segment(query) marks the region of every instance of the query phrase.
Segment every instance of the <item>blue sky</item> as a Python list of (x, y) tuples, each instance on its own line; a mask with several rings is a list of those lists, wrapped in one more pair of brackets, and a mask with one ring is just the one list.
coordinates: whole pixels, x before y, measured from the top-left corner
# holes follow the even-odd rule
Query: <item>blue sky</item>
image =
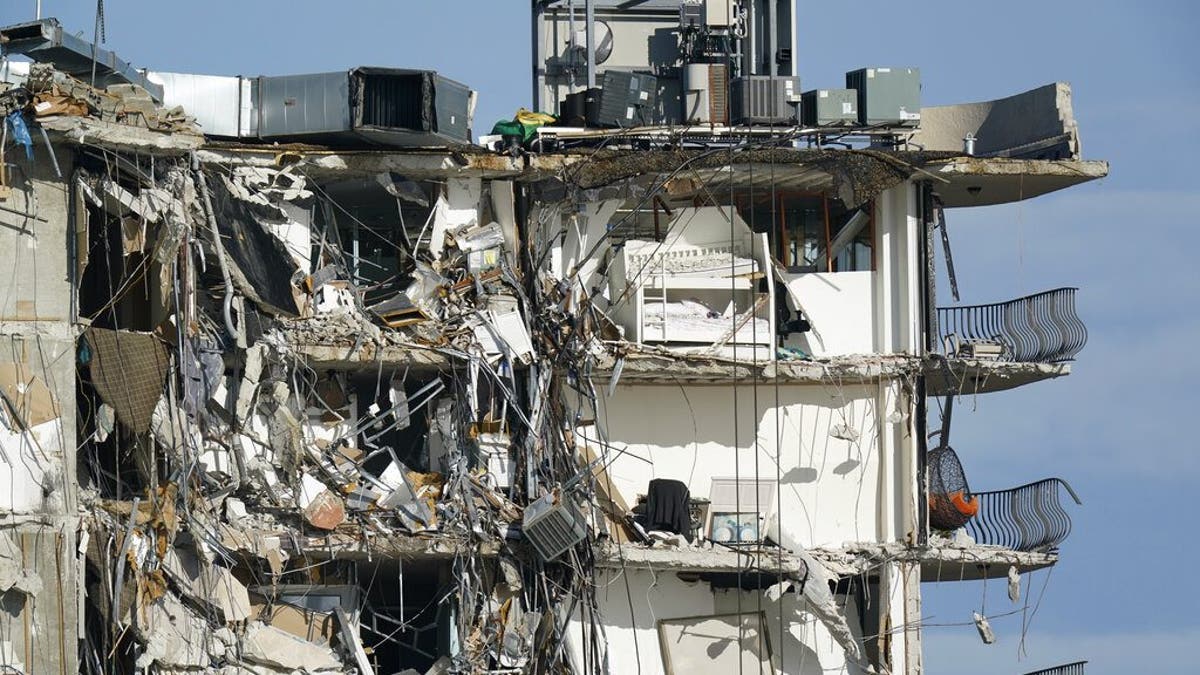
[[(1011, 674), (1087, 658), (1089, 675), (1196, 673), (1189, 647), (1200, 642), (1200, 588), (1191, 564), (1200, 556), (1200, 540), (1191, 497), (1200, 475), (1200, 446), (1183, 422), (1195, 418), (1200, 367), (1200, 277), (1195, 260), (1200, 243), (1200, 194), (1193, 162), (1200, 156), (1200, 75), (1195, 31), (1200, 24), (1200, 5), (1182, 1), (1020, 0), (992, 3), (943, 0), (900, 3), (862, 0), (853, 4), (802, 2), (797, 57), (804, 88), (840, 86), (845, 70), (868, 65), (918, 65), (922, 70), (925, 102), (936, 104), (995, 98), (1061, 79), (1072, 83), (1085, 157), (1111, 161), (1110, 178), (1016, 205), (951, 211), (948, 215), (964, 302), (988, 302), (1067, 285), (1081, 287), (1080, 308), (1091, 338), (1069, 378), (963, 401), (955, 415), (954, 443), (976, 489), (1005, 488), (1049, 476), (1068, 478), (1086, 503), (1073, 512), (1076, 524), (1026, 638), (1027, 659), (1019, 662), (1020, 618), (995, 620), (999, 643), (984, 647), (970, 625), (926, 628), (926, 665), (930, 673)], [(432, 67), (481, 91), (476, 131), (530, 102), (528, 3), (523, 0), (405, 0), (401, 2), (107, 0), (107, 43), (134, 65), (174, 71), (256, 75), (334, 70), (356, 65)], [(929, 624), (962, 624), (983, 601), (982, 582), (925, 586), (925, 613)], [(83, 0), (44, 0), (44, 13), (61, 17), (67, 29), (91, 35), (94, 3)], [(34, 0), (3, 0), (0, 24), (32, 17)], [(994, 612), (1008, 604), (1001, 582), (989, 583), (987, 605)]]

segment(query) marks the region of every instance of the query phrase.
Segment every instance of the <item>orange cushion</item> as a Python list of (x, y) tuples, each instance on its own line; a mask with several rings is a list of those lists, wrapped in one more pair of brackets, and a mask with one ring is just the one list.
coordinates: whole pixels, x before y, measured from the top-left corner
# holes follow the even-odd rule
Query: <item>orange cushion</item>
[(978, 497), (973, 497), (968, 501), (964, 499), (962, 490), (950, 494), (950, 501), (960, 513), (971, 518), (977, 514), (979, 507), (979, 502)]

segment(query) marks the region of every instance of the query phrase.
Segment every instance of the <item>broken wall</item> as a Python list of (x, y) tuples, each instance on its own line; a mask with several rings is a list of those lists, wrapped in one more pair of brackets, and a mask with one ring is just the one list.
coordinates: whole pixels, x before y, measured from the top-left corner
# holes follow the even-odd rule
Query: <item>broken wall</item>
[(921, 108), (921, 125), (909, 142), (930, 151), (964, 151), (964, 138), (973, 137), (974, 155), (1034, 159), (1073, 160), (1082, 157), (1077, 123), (1073, 115), (1070, 84), (1057, 82), (1007, 97), (990, 101)]

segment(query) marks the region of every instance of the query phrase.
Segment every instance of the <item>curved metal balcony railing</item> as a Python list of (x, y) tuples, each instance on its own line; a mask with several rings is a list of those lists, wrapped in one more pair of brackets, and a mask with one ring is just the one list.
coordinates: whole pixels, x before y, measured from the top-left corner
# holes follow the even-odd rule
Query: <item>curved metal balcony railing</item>
[(1089, 662), (1085, 661), (1081, 661), (1073, 663), (1062, 665), (1051, 668), (1040, 670), (1025, 674), (1027, 675), (1084, 675), (1084, 666)]
[(1060, 288), (1001, 303), (937, 308), (940, 343), (947, 357), (974, 357), (1026, 363), (1054, 363), (1072, 360), (1087, 342), (1087, 330), (1075, 310), (1076, 288)]
[(973, 493), (979, 500), (978, 513), (966, 523), (967, 531), (978, 544), (1002, 546), (1009, 549), (1029, 552), (1054, 550), (1070, 534), (1072, 523), (1060, 500), (1060, 488), (1064, 489), (1077, 505), (1083, 505), (1078, 496), (1066, 481), (1058, 478), (1050, 478), (1007, 490)]

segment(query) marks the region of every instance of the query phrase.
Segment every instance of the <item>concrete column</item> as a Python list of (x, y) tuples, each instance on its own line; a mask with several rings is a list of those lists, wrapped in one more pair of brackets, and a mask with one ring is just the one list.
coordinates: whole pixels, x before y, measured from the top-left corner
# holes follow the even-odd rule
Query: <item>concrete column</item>
[(919, 260), (918, 236), (922, 236), (920, 217), (919, 192), (913, 182), (906, 182), (882, 193), (877, 199), (875, 205), (877, 345), (881, 353), (921, 354), (921, 308), (920, 299), (923, 261)]
[(884, 565), (880, 571), (880, 634), (878, 640), (881, 656), (893, 674), (919, 675), (923, 672), (920, 623), (920, 563), (904, 563), (892, 562)]

